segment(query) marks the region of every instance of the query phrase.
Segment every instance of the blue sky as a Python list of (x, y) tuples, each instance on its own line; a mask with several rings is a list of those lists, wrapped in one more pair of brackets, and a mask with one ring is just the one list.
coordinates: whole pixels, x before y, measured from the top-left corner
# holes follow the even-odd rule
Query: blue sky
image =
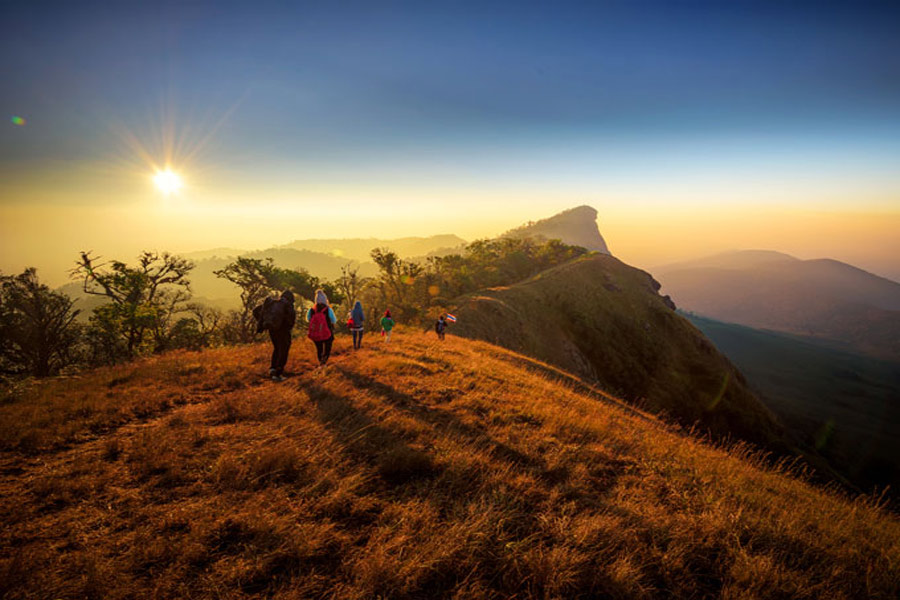
[[(786, 195), (754, 192), (761, 180), (790, 190), (795, 205), (896, 212), (900, 158), (900, 3), (623, 2), (619, 3), (408, 3), (55, 3), (29, 2), (5, 6), (0, 32), (0, 102), (7, 117), (0, 129), (0, 204), (146, 206), (155, 201), (123, 173), (171, 160), (193, 186), (194, 214), (222, 203), (318, 205), (323, 200), (363, 203), (380, 202), (396, 192), (399, 210), (443, 210), (460, 206), (484, 208), (490, 228), (501, 228), (585, 201), (602, 207), (605, 198), (640, 197), (644, 209), (687, 197), (733, 207), (784, 202)], [(510, 197), (531, 195), (518, 214), (504, 220)], [(12, 115), (27, 119), (24, 127), (10, 123)], [(731, 197), (722, 189), (747, 190)], [(466, 237), (489, 233), (475, 228)]]
[(820, 147), (822, 133), (832, 133), (836, 147), (845, 138), (871, 137), (875, 145), (897, 135), (900, 124), (900, 4), (873, 5), (694, 3), (545, 4), (521, 8), (520, 3), (472, 4), (443, 2), (437, 10), (423, 10), (420, 4), (350, 4), (256, 3), (249, 5), (182, 3), (32, 4), (6, 7), (3, 28), (3, 105), (8, 113), (26, 116), (31, 127), (47, 135), (2, 136), (2, 160), (77, 159), (110, 152), (109, 124), (120, 120), (138, 133), (166, 115), (199, 130), (199, 121), (215, 122), (233, 109), (219, 133), (214, 159), (254, 157), (283, 160), (334, 155), (363, 160), (474, 146), (503, 147), (545, 140), (588, 140), (596, 137), (669, 139), (674, 136), (807, 135)]

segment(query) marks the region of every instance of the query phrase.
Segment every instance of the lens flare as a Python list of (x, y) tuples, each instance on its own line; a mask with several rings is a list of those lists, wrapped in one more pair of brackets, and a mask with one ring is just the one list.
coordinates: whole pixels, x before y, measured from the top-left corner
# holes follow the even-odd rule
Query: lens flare
[(168, 169), (157, 172), (153, 179), (156, 186), (163, 194), (168, 195), (175, 193), (182, 187), (182, 181), (179, 175)]
[(14, 124), (18, 126), (23, 126), (26, 124), (26, 120), (22, 117), (18, 116), (12, 116), (10, 120)]

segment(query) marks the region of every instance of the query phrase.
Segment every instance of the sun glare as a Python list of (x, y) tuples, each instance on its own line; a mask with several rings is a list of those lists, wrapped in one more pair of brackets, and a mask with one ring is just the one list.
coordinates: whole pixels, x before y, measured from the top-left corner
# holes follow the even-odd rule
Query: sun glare
[(156, 186), (163, 194), (169, 195), (178, 191), (182, 186), (182, 181), (180, 176), (168, 169), (157, 172), (153, 179)]

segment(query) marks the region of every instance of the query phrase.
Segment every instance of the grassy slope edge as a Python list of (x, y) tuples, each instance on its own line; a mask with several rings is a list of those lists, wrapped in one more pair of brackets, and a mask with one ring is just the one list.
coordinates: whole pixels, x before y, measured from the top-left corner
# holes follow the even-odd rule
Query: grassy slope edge
[(791, 443), (769, 410), (751, 393), (743, 376), (693, 324), (666, 305), (652, 276), (609, 255), (592, 254), (546, 271), (526, 281), (511, 286), (482, 290), (462, 299), (456, 311), (460, 323), (453, 330), (460, 335), (480, 339), (550, 362), (654, 411), (664, 411), (688, 426), (696, 422), (718, 436), (729, 436), (754, 442), (782, 453), (791, 453)]
[(313, 371), (309, 344), (298, 340), (289, 367), (299, 374), (278, 385), (265, 379), (267, 345), (162, 356), (69, 379), (42, 382), (1, 404), (0, 583), (6, 598), (147, 597), (522, 598), (618, 597), (623, 598), (773, 597), (808, 598), (896, 597), (900, 589), (900, 521), (870, 503), (809, 485), (783, 470), (764, 467), (743, 447), (716, 448), (571, 380), (550, 366), (494, 346), (449, 336), (446, 341), (400, 330), (388, 348), (372, 338), (361, 352), (351, 353), (343, 336), (328, 372)]

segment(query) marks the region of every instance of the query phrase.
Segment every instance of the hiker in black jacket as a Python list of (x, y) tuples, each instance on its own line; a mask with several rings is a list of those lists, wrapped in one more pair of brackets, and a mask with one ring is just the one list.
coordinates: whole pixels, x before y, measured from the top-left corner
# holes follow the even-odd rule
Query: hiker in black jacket
[(435, 330), (438, 336), (439, 340), (444, 340), (445, 336), (445, 331), (447, 326), (447, 322), (443, 313), (435, 324)]
[(291, 343), (291, 333), (296, 320), (296, 312), (294, 306), (294, 297), (291, 291), (285, 290), (277, 301), (268, 297), (263, 304), (252, 311), (258, 323), (257, 333), (267, 329), (273, 345), (273, 349), (269, 374), (274, 381), (283, 381), (284, 368), (286, 364)]

